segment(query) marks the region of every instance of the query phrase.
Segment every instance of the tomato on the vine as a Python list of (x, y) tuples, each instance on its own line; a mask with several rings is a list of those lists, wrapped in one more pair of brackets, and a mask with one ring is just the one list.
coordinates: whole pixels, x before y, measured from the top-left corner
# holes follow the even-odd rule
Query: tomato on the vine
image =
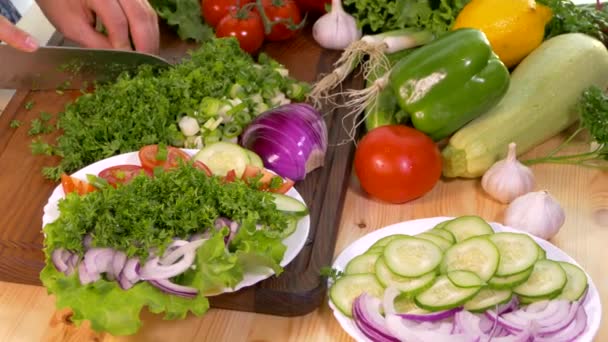
[(381, 200), (392, 203), (403, 203), (419, 197), (430, 191), (439, 180), (442, 170), (442, 162), (439, 149), (430, 137), (415, 129), (404, 125), (389, 125), (376, 128), (367, 133), (361, 140), (356, 150), (354, 164), (356, 174), (362, 187), (368, 194)]
[(299, 8), (293, 0), (263, 0), (262, 2), (264, 11), (270, 22), (280, 22), (273, 25), (270, 33), (265, 36), (270, 41), (280, 41), (289, 39), (296, 35), (299, 29), (290, 28), (291, 25), (296, 26), (301, 23), (302, 19)]
[(218, 38), (223, 37), (235, 37), (239, 42), (241, 49), (249, 53), (255, 53), (262, 45), (264, 41), (264, 26), (261, 18), (256, 12), (250, 11), (241, 11), (231, 10), (230, 13), (221, 20), (216, 28), (216, 35)]
[(242, 6), (253, 1), (254, 0), (201, 0), (201, 11), (205, 22), (211, 26), (215, 28), (224, 17), (229, 14), (231, 10), (237, 9)]

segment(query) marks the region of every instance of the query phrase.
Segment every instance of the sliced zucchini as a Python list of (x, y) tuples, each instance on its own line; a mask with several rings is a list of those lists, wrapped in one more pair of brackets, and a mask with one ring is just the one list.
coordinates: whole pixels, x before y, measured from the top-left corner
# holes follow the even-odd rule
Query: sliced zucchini
[(447, 276), (454, 285), (458, 287), (463, 288), (480, 287), (484, 285), (484, 282), (475, 273), (468, 271), (458, 270), (447, 272)]
[(531, 274), (527, 281), (513, 289), (513, 292), (521, 296), (530, 297), (550, 297), (558, 295), (561, 293), (567, 282), (567, 277), (566, 273), (559, 263), (551, 260), (538, 260), (534, 266)]
[(384, 287), (395, 287), (405, 295), (408, 296), (413, 296), (426, 289), (432, 285), (436, 277), (436, 272), (430, 272), (419, 277), (407, 278), (409, 277), (403, 277), (396, 274), (389, 269), (386, 264), (383, 257), (377, 259), (375, 266), (375, 273), (378, 280)]
[(522, 284), (527, 281), (532, 272), (533, 268), (532, 267), (520, 273), (504, 277), (495, 276), (491, 278), (488, 282), (489, 287), (495, 289), (511, 289)]
[(276, 206), (277, 210), (290, 213), (299, 216), (304, 216), (308, 214), (308, 209), (304, 203), (292, 197), (282, 194), (274, 193), (270, 193), (273, 197), (274, 202)]
[(564, 270), (566, 274), (567, 278), (567, 282), (560, 295), (557, 296), (557, 298), (562, 299), (573, 301), (578, 301), (585, 292), (588, 286), (588, 279), (586, 273), (582, 269), (577, 266), (567, 262), (558, 262)]
[(475, 296), (464, 304), (464, 309), (469, 311), (476, 312), (483, 312), (487, 310), (495, 307), (498, 305), (506, 303), (510, 301), (512, 297), (512, 290), (497, 290), (491, 289), (486, 287), (481, 289)]
[(342, 313), (349, 317), (352, 317), (352, 306), (355, 299), (365, 292), (370, 295), (378, 298), (382, 298), (384, 289), (373, 274), (354, 274), (340, 277), (331, 287), (329, 291), (329, 295), (331, 300)]
[(352, 274), (371, 273), (375, 273), (375, 266), (376, 262), (380, 255), (380, 253), (375, 254), (365, 254), (359, 255), (354, 258), (349, 262), (345, 268), (345, 274)]
[(207, 145), (200, 150), (194, 157), (195, 160), (203, 162), (211, 171), (214, 175), (225, 176), (230, 170), (234, 170), (237, 178), (241, 178), (246, 167), (251, 161), (246, 149), (237, 144), (228, 142), (221, 141)]
[(392, 241), (386, 245), (383, 254), (384, 260), (391, 271), (403, 277), (418, 277), (428, 273), (436, 269), (442, 261), (443, 254), (440, 248), (435, 244), (427, 240), (414, 237), (401, 237)]
[(417, 235), (416, 236), (416, 237), (427, 240), (434, 243), (443, 251), (447, 250), (452, 244), (451, 242), (442, 237), (428, 233), (422, 233)]
[(493, 234), (494, 232), (492, 228), (485, 220), (478, 216), (462, 216), (452, 220), (442, 228), (446, 230), (453, 234), (456, 240), (456, 242), (460, 242), (472, 237), (477, 236), (484, 235)]
[(522, 272), (532, 267), (538, 259), (538, 247), (534, 240), (525, 234), (505, 232), (500, 232), (487, 236), (498, 249), (500, 254), (500, 258), (498, 268), (496, 272), (496, 276), (504, 277)]
[(494, 276), (500, 260), (500, 255), (495, 245), (488, 239), (481, 236), (477, 236), (458, 243), (449, 248), (445, 253), (441, 267), (441, 273), (446, 274), (450, 272), (459, 270), (464, 271), (469, 271), (475, 273), (484, 283)]
[(436, 235), (441, 237), (447, 240), (452, 244), (456, 243), (456, 239), (452, 233), (444, 229), (440, 229), (434, 228), (424, 233), (426, 233)]
[(422, 292), (415, 297), (415, 302), (417, 306), (426, 310), (433, 311), (437, 311), (451, 309), (459, 306), (465, 303), (475, 296), (482, 287), (461, 288), (457, 287), (449, 280), (447, 276), (443, 275), (438, 277), (434, 284), (428, 289)]
[(264, 164), (260, 156), (251, 150), (245, 149), (246, 152), (249, 158), (249, 164), (255, 166), (259, 168), (264, 168)]
[(375, 242), (370, 248), (381, 247), (385, 247), (389, 243), (394, 240), (398, 238), (405, 237), (409, 237), (409, 235), (401, 234), (393, 234), (395, 235), (390, 235), (382, 238)]

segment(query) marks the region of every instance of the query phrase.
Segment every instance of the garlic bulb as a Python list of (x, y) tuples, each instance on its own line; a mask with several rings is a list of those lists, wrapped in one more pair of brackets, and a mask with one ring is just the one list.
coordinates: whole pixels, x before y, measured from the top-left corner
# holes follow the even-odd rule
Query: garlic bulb
[(563, 209), (557, 201), (545, 190), (541, 191), (531, 192), (517, 198), (507, 207), (505, 214), (504, 223), (508, 226), (525, 231), (538, 237), (548, 240), (555, 236), (565, 221), (565, 214)]
[(489, 169), (483, 175), (481, 184), (483, 189), (491, 196), (495, 199), (503, 203), (509, 203), (517, 197), (529, 192), (533, 190), (535, 186), (535, 180), (531, 169), (522, 164), (517, 160), (516, 143), (510, 143), (508, 147), (508, 154), (506, 158), (497, 162)]
[(349, 14), (345, 12), (342, 6), (341, 0), (332, 0), (331, 11), (325, 14), (318, 19), (313, 26), (313, 37), (318, 44), (327, 49), (339, 50), (343, 50), (355, 41), (359, 40), (362, 36), (362, 32), (357, 26), (355, 18)]

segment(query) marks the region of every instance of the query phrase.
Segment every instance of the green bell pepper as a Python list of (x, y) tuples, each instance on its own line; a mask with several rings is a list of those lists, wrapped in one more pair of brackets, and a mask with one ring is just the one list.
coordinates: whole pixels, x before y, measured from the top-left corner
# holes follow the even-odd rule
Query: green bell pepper
[(389, 83), (402, 110), (409, 113), (413, 126), (435, 140), (439, 140), (449, 136), (470, 121), (479, 116), (497, 104), (506, 93), (510, 80), (509, 71), (492, 50), (489, 42), (482, 32), (476, 29), (464, 28), (450, 32), (425, 46), (418, 49), (398, 62), (389, 75)]

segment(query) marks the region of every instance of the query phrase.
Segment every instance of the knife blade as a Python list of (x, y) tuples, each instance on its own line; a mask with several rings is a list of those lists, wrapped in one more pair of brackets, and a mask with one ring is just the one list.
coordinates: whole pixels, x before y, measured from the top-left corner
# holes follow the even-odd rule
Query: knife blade
[(80, 89), (95, 82), (107, 82), (115, 80), (118, 75), (125, 71), (134, 71), (140, 66), (146, 64), (150, 65), (154, 68), (165, 68), (171, 65), (168, 61), (155, 55), (130, 51), (49, 46), (41, 47), (36, 52), (23, 52), (4, 44), (0, 44), (0, 89), (31, 89), (35, 90), (52, 89)]

